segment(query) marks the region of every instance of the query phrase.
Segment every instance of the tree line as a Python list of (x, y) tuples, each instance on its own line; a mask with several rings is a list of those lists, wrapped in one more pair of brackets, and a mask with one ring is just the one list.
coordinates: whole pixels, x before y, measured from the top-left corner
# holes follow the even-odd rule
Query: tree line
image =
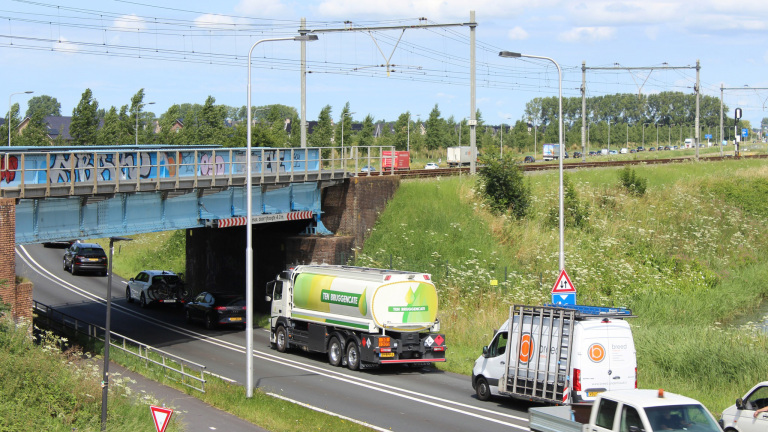
[[(61, 104), (53, 97), (45, 95), (30, 98), (23, 119), (17, 102), (9, 113), (14, 145), (25, 146), (60, 145), (124, 145), (133, 143), (178, 145), (211, 144), (227, 147), (245, 147), (247, 135), (247, 114), (245, 106), (237, 107), (215, 104), (215, 97), (209, 96), (203, 104), (175, 104), (158, 117), (151, 111), (151, 103), (144, 103), (144, 88), (132, 96), (129, 103), (119, 107), (101, 108), (90, 89), (86, 89), (72, 113), (69, 133), (73, 141), (67, 142), (59, 135), (51, 142), (45, 120), (46, 116), (61, 116)], [(617, 147), (626, 142), (635, 144), (659, 141), (677, 141), (694, 136), (695, 96), (678, 92), (664, 92), (650, 95), (618, 94), (587, 98), (587, 121), (588, 139), (591, 148)], [(470, 129), (467, 119), (443, 118), (437, 103), (425, 119), (416, 118), (407, 110), (394, 121), (377, 120), (370, 114), (355, 122), (347, 102), (335, 120), (330, 104), (322, 108), (308, 135), (308, 145), (312, 147), (347, 146), (393, 146), (398, 150), (408, 149), (437, 156), (445, 147), (470, 144)], [(522, 117), (509, 124), (487, 125), (480, 111), (476, 112), (476, 142), (481, 153), (494, 154), (504, 149), (521, 154), (534, 152), (534, 145), (558, 141), (558, 97), (534, 98), (527, 103)], [(252, 106), (252, 145), (264, 147), (300, 147), (300, 120), (296, 108), (284, 105)], [(581, 97), (563, 98), (564, 139), (567, 147), (574, 150), (581, 148)], [(700, 102), (701, 137), (709, 133), (718, 140), (720, 99), (703, 95)], [(732, 138), (734, 119), (725, 114), (726, 139)], [(0, 136), (7, 146), (8, 124), (7, 120), (0, 129)], [(20, 134), (15, 129), (25, 117), (29, 123)], [(740, 127), (749, 128), (749, 122), (741, 121)], [(761, 125), (768, 125), (768, 118), (764, 118)]]

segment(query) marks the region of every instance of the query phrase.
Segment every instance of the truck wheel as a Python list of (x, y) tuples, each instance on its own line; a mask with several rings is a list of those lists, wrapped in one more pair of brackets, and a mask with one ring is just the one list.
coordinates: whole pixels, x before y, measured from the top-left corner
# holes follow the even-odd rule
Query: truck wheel
[(476, 385), (476, 394), (478, 399), (482, 401), (487, 401), (491, 398), (491, 393), (489, 385), (487, 381), (484, 377), (481, 376), (477, 378)]
[(338, 338), (335, 336), (331, 338), (328, 347), (328, 355), (329, 363), (333, 366), (337, 366), (341, 365), (342, 361), (342, 346)]
[(355, 371), (360, 369), (360, 355), (358, 346), (356, 342), (352, 340), (347, 347), (347, 365), (349, 369)]
[(287, 350), (287, 332), (284, 326), (279, 326), (276, 332), (276, 347), (278, 352), (285, 353)]
[(140, 296), (139, 302), (141, 308), (147, 308), (148, 306), (144, 292), (142, 292)]
[(133, 298), (131, 297), (130, 288), (128, 287), (126, 287), (126, 299), (128, 303), (133, 303)]

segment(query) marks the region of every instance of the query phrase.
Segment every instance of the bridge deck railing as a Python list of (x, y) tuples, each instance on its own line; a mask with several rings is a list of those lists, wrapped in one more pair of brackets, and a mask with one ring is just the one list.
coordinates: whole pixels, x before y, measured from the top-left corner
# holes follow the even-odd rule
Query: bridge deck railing
[[(43, 147), (20, 148), (6, 147), (0, 150), (0, 195), (10, 197), (42, 197), (91, 194), (100, 194), (152, 190), (195, 189), (199, 187), (222, 187), (245, 184), (246, 166), (246, 148), (221, 148), (213, 146), (115, 146), (111, 147)], [(362, 166), (381, 164), (384, 152), (388, 149), (394, 161), (394, 148), (390, 146), (352, 147), (277, 148), (252, 148), (252, 179), (260, 184), (269, 183), (303, 182), (347, 177), (350, 169), (357, 173)]]
[[(191, 361), (127, 337), (115, 332), (110, 331), (110, 347), (118, 349), (127, 354), (135, 356), (144, 361), (146, 365), (152, 364), (162, 367), (166, 372), (165, 378), (171, 379), (196, 390), (205, 393), (205, 378), (206, 366)], [(70, 315), (61, 312), (49, 306), (33, 300), (33, 306), (37, 314), (36, 319), (43, 320), (46, 327), (61, 330), (71, 330), (90, 339), (96, 339), (101, 341), (105, 340), (106, 329), (100, 326), (86, 322)]]

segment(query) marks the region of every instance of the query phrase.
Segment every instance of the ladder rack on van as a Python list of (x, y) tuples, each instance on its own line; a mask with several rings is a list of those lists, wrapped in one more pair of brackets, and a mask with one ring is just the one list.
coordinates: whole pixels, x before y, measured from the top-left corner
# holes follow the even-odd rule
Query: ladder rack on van
[(637, 317), (631, 313), (630, 309), (622, 307), (615, 307), (617, 308), (595, 306), (579, 305), (547, 304), (543, 306), (571, 310), (576, 312), (575, 317), (576, 319), (593, 317), (615, 317), (622, 318)]

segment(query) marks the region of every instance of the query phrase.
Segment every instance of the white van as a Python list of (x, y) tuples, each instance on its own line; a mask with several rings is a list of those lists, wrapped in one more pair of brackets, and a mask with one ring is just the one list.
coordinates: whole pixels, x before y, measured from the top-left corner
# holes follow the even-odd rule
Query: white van
[(628, 148), (621, 148), (620, 151), (621, 154), (628, 154), (629, 152)]
[(684, 141), (684, 148), (693, 148), (694, 146), (694, 142), (693, 138), (686, 138)]
[[(637, 388), (637, 372), (636, 353), (631, 329), (625, 318), (632, 317), (630, 309), (567, 305), (547, 306), (530, 306), (514, 305), (510, 310), (511, 319), (507, 320), (496, 333), (473, 366), (472, 383), (479, 400), (487, 400), (493, 395), (504, 395), (527, 400), (558, 404), (592, 402), (600, 392)], [(510, 322), (514, 323), (510, 330)]]

